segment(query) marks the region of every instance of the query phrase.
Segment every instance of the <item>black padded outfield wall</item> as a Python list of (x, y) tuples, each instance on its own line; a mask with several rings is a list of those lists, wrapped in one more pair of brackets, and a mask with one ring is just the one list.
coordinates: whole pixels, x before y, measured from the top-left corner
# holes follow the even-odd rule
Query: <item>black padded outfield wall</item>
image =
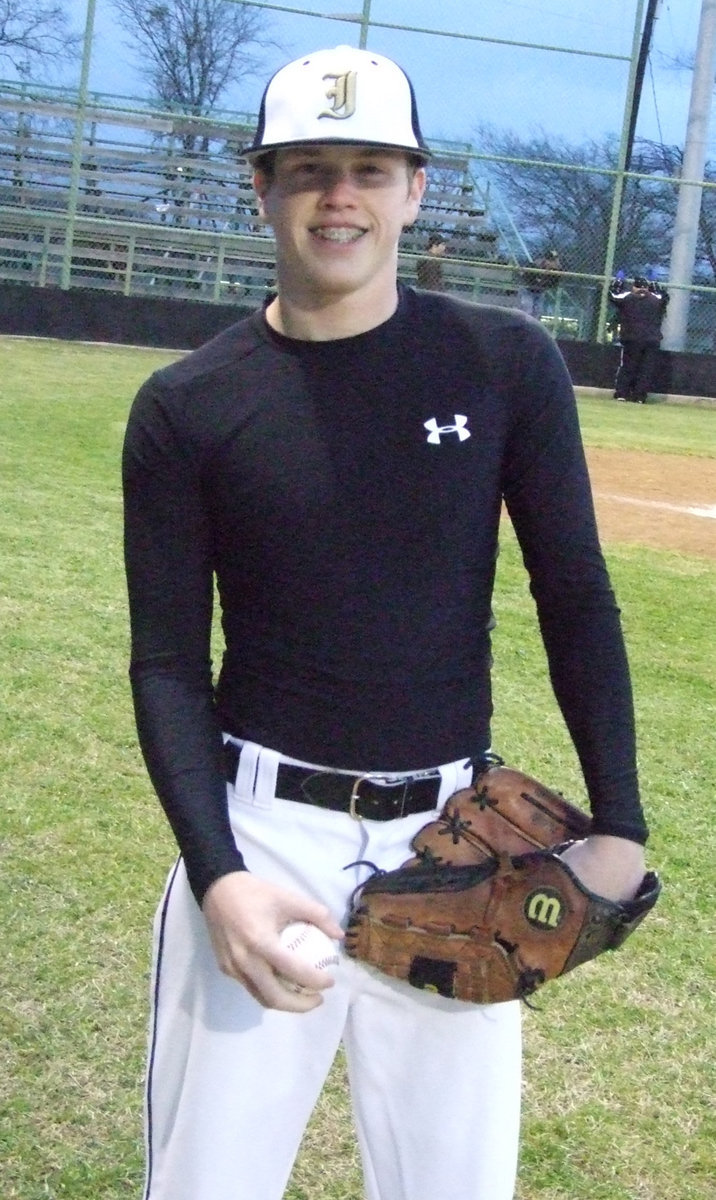
[[(716, 356), (712, 355), (661, 351), (658, 358), (653, 393), (677, 396), (716, 398)], [(559, 344), (575, 386), (612, 389), (620, 359), (620, 347), (616, 345), (602, 345), (594, 343), (566, 340), (560, 340)]]
[[(0, 333), (147, 346), (172, 349), (193, 349), (252, 310), (240, 304), (216, 304), (196, 301), (136, 296), (130, 297), (98, 290), (27, 287), (17, 284), (0, 283)], [(661, 352), (655, 392), (670, 395), (716, 398), (716, 356)], [(560, 339), (559, 343), (575, 386), (612, 389), (621, 351), (618, 346)]]
[(113, 343), (173, 349), (194, 349), (250, 311), (242, 306), (138, 296), (132, 297), (89, 289), (36, 288), (0, 283), (0, 333)]

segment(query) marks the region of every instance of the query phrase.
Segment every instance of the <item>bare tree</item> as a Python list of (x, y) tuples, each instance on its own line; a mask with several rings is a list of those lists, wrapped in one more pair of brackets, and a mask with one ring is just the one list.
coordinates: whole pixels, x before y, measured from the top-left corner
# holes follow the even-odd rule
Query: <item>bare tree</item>
[[(483, 126), (475, 137), (482, 153), (494, 154), (494, 160), (485, 163), (489, 175), (495, 183), (528, 247), (536, 255), (551, 247), (558, 249), (564, 270), (599, 274), (604, 268), (613, 203), (618, 153), (617, 138), (610, 137), (577, 145), (543, 134), (524, 140), (513, 133)], [(665, 163), (653, 144), (637, 142), (630, 167), (637, 176), (648, 175), (654, 178), (629, 178), (626, 183), (621, 206), (615, 264), (629, 270), (644, 270), (646, 265), (666, 265), (675, 208), (674, 186), (665, 180)]]
[(130, 46), (138, 52), (141, 64), (140, 71), (149, 82), (154, 98), (166, 106), (196, 116), (208, 115), (230, 87), (256, 71), (260, 63), (260, 51), (267, 43), (265, 36), (265, 15), (255, 8), (232, 0), (112, 0), (120, 23), (128, 36)]
[(61, 64), (77, 54), (80, 37), (70, 31), (67, 14), (61, 4), (46, 3), (41, 0), (0, 0), (0, 62), (22, 77), (27, 77), (31, 72), (37, 74), (46, 66)]
[[(661, 253), (653, 260), (663, 267), (667, 268), (671, 250), (678, 197), (678, 190), (683, 168), (683, 150), (678, 146), (665, 144), (644, 139), (638, 143), (638, 152), (631, 164), (632, 171), (653, 175), (655, 181), (647, 181), (654, 219), (663, 221), (664, 233)], [(700, 208), (694, 277), (695, 282), (712, 285), (716, 280), (716, 165), (707, 161), (704, 168), (704, 183)], [(633, 188), (644, 182), (636, 179), (629, 184)]]
[(263, 49), (270, 44), (266, 31), (265, 14), (252, 6), (230, 0), (112, 0), (121, 27), (127, 33), (129, 46), (138, 53), (139, 71), (149, 83), (151, 101), (176, 114), (170, 133), (157, 135), (168, 148), (164, 173), (165, 183), (158, 194), (156, 207), (162, 221), (177, 225), (203, 225), (206, 211), (212, 207), (217, 186), (211, 164), (211, 157), (227, 153), (226, 131), (214, 129), (202, 119), (211, 115), (230, 88), (260, 69)]

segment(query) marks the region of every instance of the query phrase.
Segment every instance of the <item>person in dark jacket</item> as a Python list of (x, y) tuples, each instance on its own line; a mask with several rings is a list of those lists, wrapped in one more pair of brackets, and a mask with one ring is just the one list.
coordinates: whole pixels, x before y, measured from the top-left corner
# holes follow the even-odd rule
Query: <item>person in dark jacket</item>
[(430, 235), (428, 243), (427, 255), (418, 260), (417, 267), (417, 286), (422, 289), (437, 291), (446, 291), (444, 281), (442, 259), (447, 249), (447, 242), (441, 234), (435, 233)]
[(630, 289), (625, 287), (623, 281), (615, 280), (610, 287), (610, 299), (616, 308), (619, 324), (619, 338), (622, 348), (620, 363), (616, 378), (614, 399), (644, 404), (653, 381), (656, 362), (662, 337), (661, 326), (669, 299), (667, 292), (654, 282), (650, 282), (644, 277), (636, 276)]
[[(548, 293), (556, 291), (560, 284), (562, 265), (558, 252), (554, 249), (550, 249), (533, 263), (525, 274), (524, 294), (522, 298), (522, 306), (525, 311), (539, 319), (543, 309), (544, 296)], [(539, 268), (539, 274), (535, 269)]]

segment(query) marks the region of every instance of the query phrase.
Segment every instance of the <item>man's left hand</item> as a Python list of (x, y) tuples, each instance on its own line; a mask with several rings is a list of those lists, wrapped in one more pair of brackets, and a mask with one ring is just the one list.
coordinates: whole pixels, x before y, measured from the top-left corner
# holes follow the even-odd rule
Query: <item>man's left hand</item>
[(581, 841), (575, 842), (565, 849), (560, 856), (569, 866), (585, 887), (595, 894), (615, 902), (625, 902), (634, 898), (645, 874), (645, 857), (644, 848), (636, 842), (620, 837), (605, 835), (591, 835)]

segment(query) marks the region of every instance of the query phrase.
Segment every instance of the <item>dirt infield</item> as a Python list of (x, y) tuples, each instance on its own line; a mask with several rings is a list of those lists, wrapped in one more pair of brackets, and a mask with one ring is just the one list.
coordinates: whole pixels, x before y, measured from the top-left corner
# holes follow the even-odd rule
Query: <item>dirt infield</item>
[(612, 451), (587, 448), (587, 454), (600, 532), (603, 541), (636, 544), (714, 559), (716, 555), (716, 459), (656, 454), (637, 451)]

